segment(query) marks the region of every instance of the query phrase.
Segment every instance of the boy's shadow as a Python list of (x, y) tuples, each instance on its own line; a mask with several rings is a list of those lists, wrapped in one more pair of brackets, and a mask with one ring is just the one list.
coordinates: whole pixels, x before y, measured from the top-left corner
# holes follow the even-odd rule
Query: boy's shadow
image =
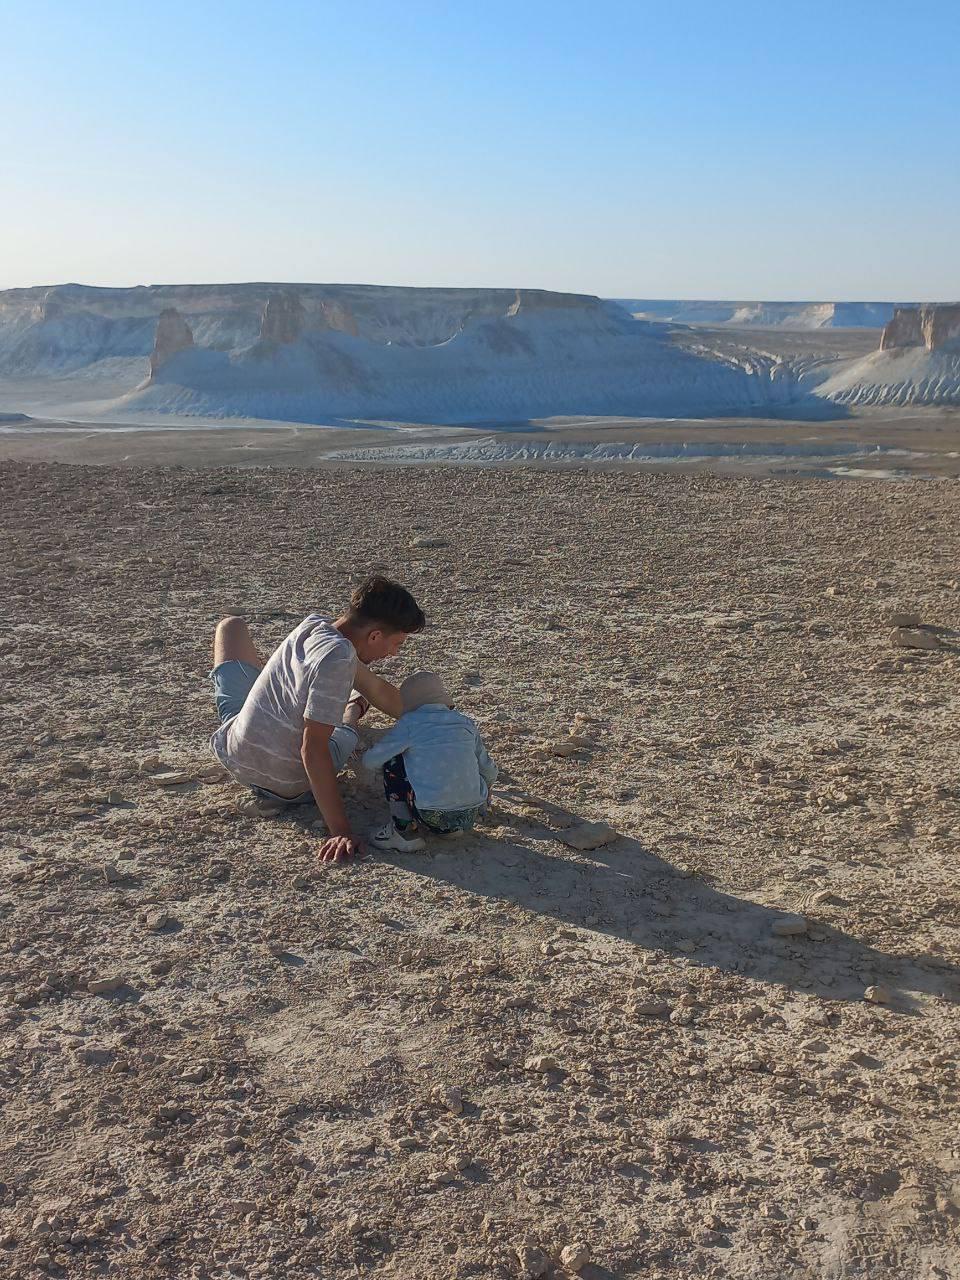
[[(498, 796), (495, 800), (496, 833), (479, 828), (458, 844), (431, 841), (427, 854), (376, 856), (484, 898), (509, 901), (541, 916), (632, 942), (640, 950), (681, 955), (693, 965), (715, 968), (832, 1000), (863, 1000), (866, 986), (879, 983), (893, 989), (892, 1008), (905, 1012), (917, 1007), (910, 993), (923, 993), (956, 1001), (960, 996), (957, 968), (935, 957), (887, 955), (811, 914), (809, 936), (775, 937), (772, 926), (793, 914), (722, 892), (676, 868), (636, 840), (622, 836), (605, 846), (581, 854), (556, 843), (556, 854), (515, 842), (503, 834), (511, 828), (529, 839), (558, 839), (556, 831), (532, 818), (509, 812)], [(503, 798), (556, 818), (571, 818), (570, 812), (511, 787)]]

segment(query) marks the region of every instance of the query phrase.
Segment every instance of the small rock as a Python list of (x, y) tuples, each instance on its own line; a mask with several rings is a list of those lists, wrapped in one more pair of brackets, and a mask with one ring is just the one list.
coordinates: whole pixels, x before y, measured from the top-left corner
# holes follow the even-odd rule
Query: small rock
[(294, 876), (291, 882), (291, 886), (296, 890), (305, 890), (309, 888), (311, 884), (311, 880), (309, 876), (301, 873)]
[(904, 628), (913, 629), (922, 626), (922, 620), (920, 616), (914, 613), (906, 612), (894, 612), (888, 617), (888, 622), (891, 627), (897, 629)]
[(791, 937), (803, 935), (807, 933), (809, 926), (808, 922), (804, 916), (797, 914), (785, 916), (775, 921), (771, 928), (772, 935), (776, 937)]
[(822, 889), (815, 893), (810, 900), (813, 905), (845, 905), (845, 900), (829, 889)]
[(145, 924), (147, 929), (152, 932), (161, 932), (172, 923), (169, 915), (164, 910), (156, 910), (148, 913), (145, 920)]
[(580, 749), (577, 745), (568, 741), (562, 741), (560, 742), (548, 744), (547, 751), (554, 756), (565, 758), (575, 755)]
[(545, 1073), (553, 1071), (557, 1071), (561, 1069), (560, 1065), (556, 1058), (550, 1055), (536, 1055), (526, 1059), (524, 1063), (524, 1070), (536, 1073)]
[(425, 536), (417, 536), (409, 544), (411, 548), (420, 549), (425, 549), (445, 547), (450, 545), (449, 541), (445, 538), (438, 536), (433, 537)]
[(200, 1062), (192, 1065), (185, 1070), (181, 1078), (188, 1083), (201, 1083), (210, 1077), (210, 1067), (205, 1063)]
[(890, 633), (889, 639), (891, 644), (895, 646), (921, 650), (938, 650), (941, 646), (938, 637), (930, 631), (905, 627), (896, 627)]
[(121, 806), (125, 804), (126, 800), (122, 793), (116, 790), (111, 790), (106, 793), (105, 800), (105, 804), (112, 806)]
[(91, 979), (87, 984), (87, 990), (92, 994), (110, 994), (117, 991), (126, 985), (124, 978), (119, 976), (97, 979)]
[(885, 1005), (891, 1002), (891, 993), (887, 987), (881, 984), (875, 984), (867, 987), (864, 992), (864, 999), (871, 1003)]
[(138, 769), (140, 773), (152, 773), (161, 768), (161, 759), (157, 756), (150, 756), (140, 760), (138, 764)]
[(605, 823), (583, 823), (558, 833), (561, 841), (570, 847), (580, 851), (592, 850), (607, 844), (619, 838), (618, 833)]
[(566, 1246), (561, 1250), (559, 1262), (567, 1270), (571, 1272), (578, 1272), (590, 1261), (590, 1252), (586, 1243), (578, 1242)]
[(660, 1000), (645, 1000), (636, 1003), (630, 1007), (630, 1012), (637, 1016), (646, 1017), (660, 1017), (671, 1013), (671, 1006), (668, 1002)]
[(115, 863), (103, 863), (102, 870), (104, 881), (108, 884), (115, 884), (123, 881), (125, 877), (123, 872), (119, 869)]
[(697, 1237), (697, 1242), (704, 1247), (714, 1247), (725, 1243), (725, 1238), (719, 1231), (707, 1229), (700, 1232)]
[(352, 1236), (358, 1236), (366, 1230), (365, 1225), (359, 1215), (355, 1213), (347, 1219), (346, 1228), (347, 1232)]
[(463, 1111), (463, 1103), (462, 1092), (459, 1087), (451, 1087), (442, 1091), (441, 1100), (443, 1104), (450, 1113), (454, 1115), (460, 1115)]
[(549, 1258), (543, 1251), (536, 1247), (523, 1245), (516, 1249), (516, 1253), (520, 1269), (520, 1273), (524, 1280), (533, 1280), (546, 1274), (549, 1267)]
[(179, 785), (190, 782), (191, 778), (190, 774), (184, 771), (167, 771), (152, 775), (151, 780), (153, 784), (159, 787), (167, 787)]
[(88, 762), (80, 758), (68, 758), (61, 761), (60, 766), (62, 774), (67, 777), (84, 777), (90, 772)]

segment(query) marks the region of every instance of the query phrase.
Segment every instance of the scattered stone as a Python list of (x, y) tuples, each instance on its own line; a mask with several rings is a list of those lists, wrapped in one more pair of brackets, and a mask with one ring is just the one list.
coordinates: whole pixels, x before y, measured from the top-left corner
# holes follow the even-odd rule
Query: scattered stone
[(671, 1013), (671, 1006), (667, 1001), (659, 1000), (645, 1000), (637, 1002), (629, 1009), (634, 1015), (644, 1017), (660, 1017)]
[(816, 892), (810, 900), (812, 905), (845, 905), (845, 900), (829, 889), (823, 889)]
[(890, 633), (889, 639), (891, 644), (897, 647), (901, 647), (922, 650), (938, 650), (941, 646), (940, 641), (936, 635), (929, 631), (916, 628), (896, 627)]
[(211, 1073), (208, 1064), (200, 1062), (192, 1065), (185, 1070), (181, 1078), (186, 1082), (191, 1083), (201, 1083), (209, 1078)]
[(104, 881), (108, 884), (114, 884), (122, 882), (125, 878), (124, 873), (116, 866), (116, 863), (103, 863), (102, 870)]
[(461, 1088), (453, 1086), (441, 1091), (440, 1100), (447, 1110), (454, 1115), (460, 1115), (463, 1111), (463, 1100)]
[(167, 928), (172, 922), (171, 918), (164, 910), (156, 910), (148, 913), (145, 920), (145, 924), (147, 929), (152, 932), (160, 932)]
[(90, 772), (88, 762), (81, 758), (66, 758), (60, 762), (60, 769), (63, 776), (77, 778), (84, 777)]
[(538, 1073), (544, 1073), (561, 1070), (560, 1065), (556, 1058), (550, 1055), (536, 1055), (526, 1059), (524, 1063), (524, 1069), (531, 1072)]
[(167, 771), (152, 775), (151, 780), (153, 784), (159, 787), (169, 787), (179, 785), (190, 782), (191, 778), (190, 774), (184, 771)]
[(310, 877), (302, 873), (294, 876), (291, 882), (291, 886), (296, 890), (305, 890), (309, 888), (312, 882)]
[(619, 838), (619, 834), (607, 824), (601, 823), (582, 823), (559, 833), (559, 838), (568, 846), (580, 851), (588, 851), (605, 845)]
[(125, 979), (120, 976), (114, 976), (100, 979), (91, 979), (87, 984), (87, 990), (92, 994), (100, 995), (111, 994), (119, 990), (126, 985)]
[(897, 629), (903, 628), (914, 629), (922, 626), (922, 620), (920, 616), (914, 613), (906, 612), (894, 612), (888, 617), (888, 622), (891, 627)]
[(580, 749), (574, 742), (564, 741), (560, 742), (548, 744), (547, 749), (549, 753), (555, 756), (565, 758), (575, 755)]
[(772, 935), (776, 937), (792, 937), (804, 935), (808, 932), (809, 924), (803, 915), (795, 914), (785, 916), (775, 921), (771, 928)]
[(346, 1229), (349, 1235), (354, 1236), (359, 1236), (367, 1229), (359, 1214), (355, 1213), (348, 1218), (346, 1225)]
[(161, 759), (157, 756), (151, 756), (143, 759), (139, 762), (138, 767), (139, 772), (144, 774), (153, 772), (161, 768)]
[(516, 1253), (520, 1269), (520, 1273), (524, 1280), (533, 1280), (546, 1274), (549, 1267), (549, 1258), (542, 1250), (533, 1246), (524, 1245), (517, 1248)]
[(559, 1262), (568, 1271), (577, 1273), (590, 1261), (590, 1253), (589, 1248), (585, 1243), (577, 1242), (566, 1246), (561, 1250)]
[(871, 1003), (883, 1005), (889, 1004), (892, 998), (890, 990), (885, 986), (881, 984), (875, 984), (867, 987), (864, 992), (864, 999)]
[(450, 546), (449, 540), (443, 537), (417, 536), (410, 543), (410, 547), (416, 549), (430, 549)]
[(697, 1242), (704, 1247), (714, 1247), (725, 1243), (725, 1237), (719, 1231), (707, 1229), (700, 1232), (697, 1237)]

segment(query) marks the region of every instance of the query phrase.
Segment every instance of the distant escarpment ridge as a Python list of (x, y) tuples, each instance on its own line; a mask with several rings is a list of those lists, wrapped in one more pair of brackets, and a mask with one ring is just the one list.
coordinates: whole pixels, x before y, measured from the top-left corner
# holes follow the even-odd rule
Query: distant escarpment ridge
[(618, 298), (617, 302), (636, 318), (655, 322), (693, 325), (804, 330), (826, 328), (881, 328), (891, 320), (897, 308), (915, 307), (920, 304), (879, 301), (756, 301), (734, 300), (678, 300)]
[[(112, 400), (97, 401), (97, 411), (107, 415), (168, 414), (319, 422), (348, 419), (454, 422), (501, 421), (562, 415), (697, 416), (781, 413), (832, 416), (830, 404), (960, 403), (959, 308), (881, 304), (750, 304), (759, 307), (829, 306), (836, 308), (888, 308), (879, 349), (864, 357), (864, 338), (840, 347), (805, 339), (781, 346), (742, 335), (730, 339), (692, 327), (693, 320), (637, 318), (624, 304), (593, 296), (526, 289), (422, 289), (380, 285), (258, 284), (156, 286), (119, 289), (66, 285), (0, 292), (0, 388), (51, 382), (62, 388), (111, 385)], [(13, 397), (3, 396), (2, 408), (20, 408)]]

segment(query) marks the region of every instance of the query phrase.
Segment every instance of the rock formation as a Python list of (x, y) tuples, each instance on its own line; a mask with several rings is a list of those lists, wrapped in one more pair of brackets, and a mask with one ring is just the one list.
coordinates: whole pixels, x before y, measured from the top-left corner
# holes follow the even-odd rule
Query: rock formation
[(896, 307), (892, 320), (883, 328), (880, 345), (880, 351), (900, 348), (923, 347), (930, 351), (935, 351), (960, 342), (960, 305), (942, 305), (932, 304), (914, 308)]
[(293, 343), (299, 338), (303, 330), (305, 313), (299, 295), (294, 293), (277, 293), (269, 296), (262, 312), (260, 330), (260, 341), (279, 343)]
[(154, 347), (150, 357), (151, 378), (160, 366), (174, 354), (194, 345), (193, 332), (177, 308), (168, 308), (162, 311), (158, 319)]
[(359, 332), (357, 323), (351, 308), (346, 303), (325, 300), (321, 304), (320, 312), (325, 326), (329, 330), (347, 333), (357, 337)]
[(532, 311), (563, 309), (593, 309), (602, 305), (600, 299), (589, 296), (540, 290), (516, 289), (514, 301), (506, 311), (507, 318)]

